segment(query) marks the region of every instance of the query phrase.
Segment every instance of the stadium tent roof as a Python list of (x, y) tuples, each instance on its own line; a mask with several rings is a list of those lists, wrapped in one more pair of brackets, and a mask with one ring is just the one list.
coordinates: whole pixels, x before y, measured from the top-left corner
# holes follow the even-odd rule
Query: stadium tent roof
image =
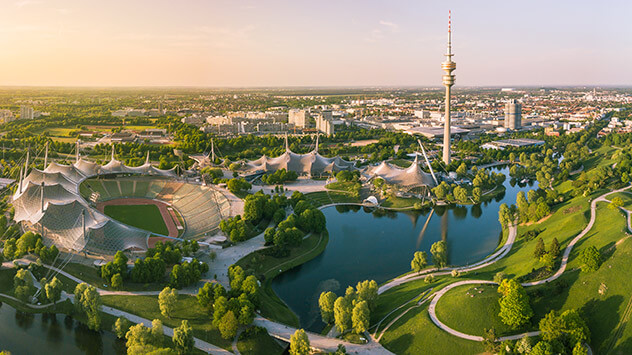
[(246, 163), (245, 171), (254, 172), (260, 171), (267, 172), (271, 172), (282, 169), (289, 171), (293, 171), (299, 174), (307, 174), (316, 175), (328, 172), (337, 172), (343, 170), (352, 170), (355, 163), (344, 160), (339, 157), (327, 158), (319, 154), (316, 149), (306, 154), (298, 154), (293, 152), (286, 148), (286, 152), (278, 157), (270, 158), (264, 155), (258, 159)]
[(422, 171), (419, 165), (417, 156), (410, 167), (404, 169), (392, 165), (386, 162), (383, 162), (375, 167), (371, 167), (367, 169), (367, 174), (373, 177), (379, 177), (385, 180), (387, 183), (407, 188), (411, 188), (423, 186), (433, 187), (435, 184), (431, 174)]
[(76, 251), (88, 251), (112, 254), (119, 250), (139, 249), (144, 250), (148, 245), (149, 232), (120, 223), (92, 209), (78, 194), (79, 183), (88, 177), (103, 174), (125, 173), (167, 176), (176, 176), (175, 169), (165, 170), (156, 168), (150, 164), (148, 159), (141, 167), (130, 167), (114, 159), (104, 166), (80, 158), (72, 165), (64, 165), (52, 162), (44, 171), (33, 169), (23, 181), (13, 197), (15, 211), (14, 218), (15, 222), (25, 222), (32, 225), (39, 224), (44, 231), (45, 236), (61, 246)]

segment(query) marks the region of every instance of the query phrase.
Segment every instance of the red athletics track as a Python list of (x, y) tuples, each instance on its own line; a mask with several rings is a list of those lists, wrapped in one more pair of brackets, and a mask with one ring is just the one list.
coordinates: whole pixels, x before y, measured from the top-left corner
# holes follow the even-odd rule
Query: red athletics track
[[(97, 203), (96, 208), (103, 214), (105, 206), (112, 205), (154, 205), (158, 208), (168, 230), (168, 236), (174, 238), (178, 238), (178, 231), (175, 220), (179, 224), (180, 224), (176, 216), (171, 214), (167, 208), (169, 205), (161, 201), (143, 198), (118, 198), (120, 199), (115, 199)], [(148, 240), (148, 247), (151, 248), (155, 246), (156, 242), (161, 241), (166, 241), (170, 240), (169, 238), (159, 237), (150, 237)]]

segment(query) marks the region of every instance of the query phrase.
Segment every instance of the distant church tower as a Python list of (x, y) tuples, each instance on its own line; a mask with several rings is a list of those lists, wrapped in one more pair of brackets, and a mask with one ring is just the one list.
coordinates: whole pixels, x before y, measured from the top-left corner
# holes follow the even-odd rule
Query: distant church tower
[(451, 73), (456, 69), (456, 63), (452, 61), (451, 42), (451, 10), (449, 16), (448, 39), (446, 59), (441, 66), (445, 73), (443, 76), (443, 84), (445, 87), (445, 100), (444, 135), (443, 156), (443, 160), (446, 165), (450, 164), (451, 158), (450, 146), (451, 140), (450, 117), (451, 119), (450, 108), (451, 88), (455, 82), (455, 75)]

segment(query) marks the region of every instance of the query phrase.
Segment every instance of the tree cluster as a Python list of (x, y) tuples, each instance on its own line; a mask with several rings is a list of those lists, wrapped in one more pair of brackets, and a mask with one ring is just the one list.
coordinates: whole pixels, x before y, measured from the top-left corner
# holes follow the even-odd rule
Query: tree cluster
[(366, 280), (357, 284), (355, 289), (350, 286), (347, 288), (344, 296), (338, 297), (332, 292), (322, 292), (319, 298), (319, 306), (323, 322), (329, 324), (334, 323), (341, 333), (351, 330), (359, 334), (364, 332), (368, 329), (370, 321), (370, 310), (374, 309), (377, 296), (377, 283), (372, 280), (370, 281)]
[(205, 262), (201, 262), (194, 258), (190, 263), (186, 261), (180, 264), (174, 265), (171, 271), (169, 279), (169, 285), (174, 288), (179, 289), (195, 283), (199, 281), (202, 275), (209, 271), (209, 266)]
[(298, 178), (298, 174), (293, 171), (288, 171), (284, 168), (280, 169), (275, 171), (276, 172), (264, 174), (261, 178), (262, 182), (269, 185), (282, 184), (289, 181), (294, 181)]
[(573, 309), (569, 309), (561, 313), (552, 311), (545, 316), (539, 323), (539, 329), (541, 333), (542, 342), (546, 343), (543, 347), (550, 347), (553, 351), (550, 353), (565, 353), (580, 354), (578, 351), (585, 349), (585, 345), (590, 339), (590, 331), (584, 320), (577, 310)]
[(49, 247), (44, 246), (43, 244), (41, 235), (28, 231), (27, 231), (18, 238), (10, 238), (5, 241), (3, 253), (4, 259), (11, 260), (20, 258), (27, 254), (32, 253), (39, 256), (41, 261), (48, 264), (52, 262), (57, 258), (59, 251), (57, 247), (53, 244)]

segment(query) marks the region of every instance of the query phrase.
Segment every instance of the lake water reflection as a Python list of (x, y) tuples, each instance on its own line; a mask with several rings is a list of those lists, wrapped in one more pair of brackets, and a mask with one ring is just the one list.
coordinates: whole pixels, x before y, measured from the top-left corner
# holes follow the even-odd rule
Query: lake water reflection
[[(501, 237), (501, 229), (498, 219), (499, 206), (503, 203), (514, 204), (517, 192), (521, 190), (527, 191), (532, 188), (529, 184), (521, 186), (511, 183), (508, 178), (504, 183), (506, 192), (496, 196), (494, 200), (479, 205), (451, 207), (440, 207), (420, 212), (392, 212), (381, 210), (372, 210), (357, 206), (337, 206), (323, 209), (330, 237), (326, 250), (314, 259), (279, 276), (272, 281), (272, 288), (277, 294), (300, 318), (301, 327), (318, 332), (323, 328), (318, 308), (318, 297), (322, 291), (332, 291), (342, 296), (346, 287), (366, 279), (372, 279), (380, 283), (409, 271), (413, 253), (418, 250), (429, 252), (432, 244), (443, 239), (448, 243), (449, 263), (453, 265), (464, 265), (476, 262), (484, 258), (496, 249)], [(498, 169), (508, 175), (508, 168)]]

